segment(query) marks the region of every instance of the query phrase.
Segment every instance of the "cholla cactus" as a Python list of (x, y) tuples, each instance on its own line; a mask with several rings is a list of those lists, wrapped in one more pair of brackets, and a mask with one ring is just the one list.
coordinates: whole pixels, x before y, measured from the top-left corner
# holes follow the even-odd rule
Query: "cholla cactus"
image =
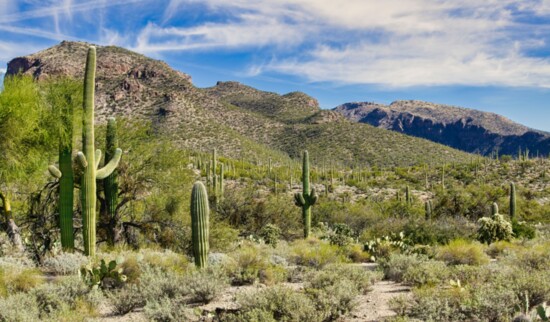
[(495, 202), (492, 206), (492, 218), (484, 217), (478, 220), (479, 227), (478, 230), (478, 240), (484, 243), (490, 244), (493, 242), (501, 240), (510, 240), (513, 235), (513, 231), (511, 223), (505, 220), (503, 216), (498, 213), (498, 206)]

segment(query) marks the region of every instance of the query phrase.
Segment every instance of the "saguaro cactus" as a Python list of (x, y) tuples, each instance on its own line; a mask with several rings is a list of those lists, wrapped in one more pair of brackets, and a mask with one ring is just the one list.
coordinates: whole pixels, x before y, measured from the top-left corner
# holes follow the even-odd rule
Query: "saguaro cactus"
[(85, 254), (89, 256), (95, 256), (96, 234), (96, 180), (107, 178), (114, 170), (118, 165), (122, 154), (122, 150), (117, 148), (112, 158), (103, 168), (99, 169), (98, 168), (101, 157), (101, 150), (95, 150), (94, 121), (94, 103), (95, 81), (96, 57), (96, 50), (94, 46), (91, 46), (88, 51), (85, 74), (84, 87), (83, 120), (83, 136), (82, 140), (83, 148), (83, 152), (78, 152), (77, 156), (77, 160), (80, 166), (83, 170), (81, 181), (80, 196), (82, 208), (84, 245)]
[(494, 217), (494, 216), (499, 214), (499, 208), (497, 203), (496, 202), (492, 204), (491, 213), (492, 211), (492, 217)]
[(52, 176), (59, 179), (59, 213), (60, 219), (59, 223), (60, 227), (61, 239), (62, 248), (67, 251), (72, 251), (74, 247), (73, 211), (74, 199), (74, 176), (72, 164), (72, 145), (60, 145), (59, 150), (59, 169), (52, 165), (48, 169)]
[(405, 190), (406, 196), (406, 202), (407, 206), (411, 206), (412, 202), (412, 197), (410, 192), (410, 188), (407, 184), (406, 188), (406, 192)]
[(202, 182), (196, 182), (193, 187), (191, 197), (191, 209), (192, 231), (193, 254), (194, 254), (195, 265), (200, 268), (203, 268), (207, 266), (207, 261), (209, 246), (209, 206), (207, 192), (205, 187)]
[(316, 202), (318, 198), (314, 188), (310, 189), (309, 157), (308, 151), (304, 151), (303, 156), (302, 181), (303, 185), (303, 189), (302, 193), (296, 193), (294, 197), (295, 197), (295, 204), (302, 208), (302, 212), (304, 227), (304, 238), (308, 238), (310, 233), (311, 227), (311, 208)]
[(510, 185), (510, 218), (513, 219), (515, 218), (516, 214), (516, 190), (515, 185), (516, 184), (512, 183)]
[(431, 220), (432, 216), (432, 204), (431, 200), (427, 200), (425, 203), (425, 219), (427, 220)]
[[(114, 244), (117, 239), (115, 231), (116, 217), (116, 212), (118, 204), (118, 189), (117, 172), (116, 168), (108, 177), (103, 180), (103, 185), (107, 210), (109, 217), (109, 231), (110, 229), (109, 243)], [(105, 163), (107, 163), (114, 158), (118, 145), (118, 141), (116, 121), (113, 117), (108, 119), (106, 138)]]

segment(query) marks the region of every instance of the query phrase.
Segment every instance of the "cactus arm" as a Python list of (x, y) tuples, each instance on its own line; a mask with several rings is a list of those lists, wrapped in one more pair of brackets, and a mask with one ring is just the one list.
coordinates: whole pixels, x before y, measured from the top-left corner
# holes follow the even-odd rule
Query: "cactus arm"
[(49, 173), (54, 177), (58, 179), (60, 179), (62, 177), (62, 173), (61, 172), (56, 166), (52, 165), (51, 164), (48, 168)]
[(318, 194), (316, 192), (315, 188), (312, 188), (310, 193), (308, 197), (308, 202), (310, 206), (314, 206), (318, 199)]
[(109, 163), (102, 168), (96, 171), (96, 179), (104, 179), (107, 177), (115, 170), (119, 163), (122, 155), (122, 150), (118, 148), (115, 152), (114, 156), (113, 157), (109, 162)]
[(306, 202), (302, 194), (300, 193), (295, 193), (294, 197), (295, 199), (295, 204), (300, 207), (302, 207), (306, 205)]
[(86, 156), (81, 152), (78, 152), (76, 158), (76, 160), (79, 166), (84, 169), (88, 167), (88, 164)]
[(94, 156), (95, 160), (95, 169), (98, 169), (100, 164), (102, 153), (103, 152), (99, 149), (96, 149)]

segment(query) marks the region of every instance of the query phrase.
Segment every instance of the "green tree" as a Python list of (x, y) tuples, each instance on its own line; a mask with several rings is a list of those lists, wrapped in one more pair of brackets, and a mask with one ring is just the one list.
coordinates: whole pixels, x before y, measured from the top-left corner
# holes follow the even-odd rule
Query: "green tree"
[(11, 207), (12, 196), (15, 191), (21, 193), (30, 186), (39, 184), (40, 180), (34, 180), (39, 173), (44, 169), (47, 161), (48, 136), (42, 125), (45, 114), (45, 108), (37, 85), (30, 76), (7, 76), (4, 81), (4, 89), (0, 94), (0, 196), (5, 228), (12, 242), (18, 249), (23, 247), (18, 227), (15, 222), (14, 214)]
[(73, 147), (75, 139), (75, 128), (80, 124), (76, 120), (75, 113), (80, 114), (82, 103), (82, 83), (68, 78), (59, 78), (48, 82), (43, 85), (43, 89), (48, 112), (47, 124), (47, 128), (50, 132), (52, 138), (57, 138), (58, 144), (59, 168), (50, 167), (50, 171), (54, 177), (59, 178), (59, 199), (58, 203), (59, 223), (62, 247), (66, 250), (74, 250), (73, 210), (74, 212), (74, 175), (72, 157), (73, 159)]

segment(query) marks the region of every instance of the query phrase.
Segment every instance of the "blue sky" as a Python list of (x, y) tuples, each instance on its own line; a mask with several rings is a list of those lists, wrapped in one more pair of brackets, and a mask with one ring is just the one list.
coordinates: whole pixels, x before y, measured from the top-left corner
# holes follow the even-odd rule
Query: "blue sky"
[(202, 87), (213, 86), (217, 80), (235, 80), (261, 89), (282, 93), (299, 90), (316, 97), (325, 109), (350, 101), (371, 101), (383, 103), (405, 99), (416, 99), (495, 112), (532, 127), (550, 131), (550, 0), (383, 0), (152, 0), (0, 0), (0, 73), (11, 58), (31, 53), (54, 45), (63, 40), (80, 40), (105, 45), (118, 45), (166, 62), (175, 68), (192, 75), (195, 85)]

